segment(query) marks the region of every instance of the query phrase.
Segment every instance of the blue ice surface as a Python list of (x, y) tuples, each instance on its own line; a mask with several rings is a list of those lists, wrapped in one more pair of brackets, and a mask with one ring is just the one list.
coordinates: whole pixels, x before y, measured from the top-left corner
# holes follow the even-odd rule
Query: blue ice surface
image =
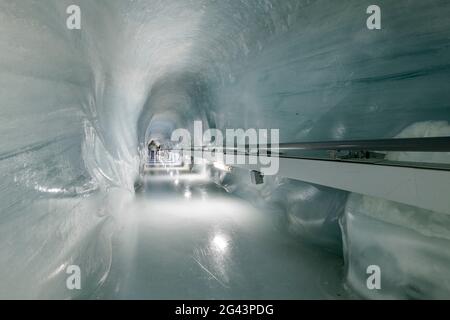
[[(194, 119), (202, 121), (204, 128), (279, 128), (282, 142), (394, 137), (413, 124), (426, 122), (426, 128), (447, 127), (449, 119), (450, 4), (447, 0), (415, 1), (377, 1), (382, 10), (382, 30), (368, 31), (366, 25), (368, 1), (291, 0), (265, 1), (189, 1), (155, 0), (121, 1), (79, 0), (82, 11), (82, 30), (65, 29), (67, 2), (56, 0), (0, 2), (0, 131), (3, 139), (0, 148), (0, 298), (155, 297), (198, 297), (337, 298), (343, 284), (358, 296), (367, 298), (448, 297), (449, 277), (445, 245), (449, 225), (444, 216), (366, 199), (358, 202), (357, 197), (336, 190), (275, 177), (262, 186), (254, 187), (241, 177), (209, 177), (222, 186), (217, 202), (206, 200), (205, 207), (197, 203), (216, 188), (211, 183), (176, 192), (163, 188), (151, 188), (138, 198), (133, 190), (148, 139), (167, 140), (176, 128), (192, 129)], [(388, 284), (385, 291), (368, 292), (364, 286), (365, 264), (371, 258), (390, 265), (385, 268)], [(214, 228), (220, 228), (232, 241), (230, 256), (218, 264), (209, 245)], [(65, 285), (67, 266), (77, 264), (85, 271), (82, 292), (68, 291)], [(165, 206), (150, 197), (163, 189), (174, 199)], [(393, 216), (389, 220), (379, 212), (385, 207)], [(222, 248), (228, 240), (219, 238), (213, 244)], [(413, 226), (403, 221), (413, 210)], [(431, 260), (438, 269), (421, 268)], [(418, 246), (402, 248), (406, 240)], [(415, 268), (404, 263), (413, 259)], [(396, 281), (394, 274), (405, 275)], [(389, 258), (400, 249), (402, 254)]]

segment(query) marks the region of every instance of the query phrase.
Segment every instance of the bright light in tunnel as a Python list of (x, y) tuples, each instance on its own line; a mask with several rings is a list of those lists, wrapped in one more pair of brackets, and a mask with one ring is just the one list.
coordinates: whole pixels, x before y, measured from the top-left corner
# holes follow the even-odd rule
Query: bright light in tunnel
[(190, 199), (192, 196), (192, 194), (190, 190), (188, 189), (184, 192), (184, 196), (186, 199)]
[(170, 174), (165, 175), (161, 175), (149, 176), (145, 178), (145, 180), (158, 181), (169, 181), (173, 182), (178, 181), (177, 185), (180, 181), (191, 182), (205, 182), (209, 181), (209, 176), (207, 172), (203, 172), (199, 173), (192, 173), (180, 174), (172, 176), (170, 176)]
[(229, 243), (228, 238), (221, 234), (216, 234), (212, 240), (211, 242), (211, 246), (213, 249), (222, 253), (224, 253), (227, 249), (229, 245)]
[(218, 169), (222, 171), (230, 172), (231, 171), (231, 167), (224, 164), (225, 163), (218, 162), (214, 162), (213, 165), (216, 169)]

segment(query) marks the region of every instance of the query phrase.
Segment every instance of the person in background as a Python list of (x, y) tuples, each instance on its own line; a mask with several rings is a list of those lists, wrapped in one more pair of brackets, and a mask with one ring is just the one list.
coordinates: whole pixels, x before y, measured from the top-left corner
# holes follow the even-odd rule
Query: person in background
[(148, 144), (148, 149), (150, 160), (151, 162), (155, 161), (155, 155), (157, 151), (157, 145), (154, 140), (150, 140), (152, 141)]
[(161, 145), (157, 145), (156, 152), (156, 159), (159, 160), (160, 160), (160, 153)]

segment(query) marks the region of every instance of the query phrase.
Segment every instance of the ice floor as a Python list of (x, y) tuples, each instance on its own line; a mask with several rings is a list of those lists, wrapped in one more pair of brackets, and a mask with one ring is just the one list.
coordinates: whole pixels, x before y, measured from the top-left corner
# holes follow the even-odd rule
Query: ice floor
[(311, 298), (315, 299), (342, 298), (346, 295), (342, 285), (343, 259), (316, 247), (304, 244), (277, 229), (269, 212), (258, 210), (248, 203), (225, 192), (222, 188), (206, 180), (188, 181), (150, 177), (146, 182), (144, 190), (126, 206), (127, 210), (122, 216), (122, 227), (113, 235), (112, 264), (107, 280), (90, 298), (129, 299), (291, 299)]

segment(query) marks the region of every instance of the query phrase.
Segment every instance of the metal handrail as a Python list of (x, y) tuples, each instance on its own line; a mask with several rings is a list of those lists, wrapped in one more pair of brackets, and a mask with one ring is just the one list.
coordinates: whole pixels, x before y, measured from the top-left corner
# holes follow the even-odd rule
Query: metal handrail
[(223, 147), (217, 146), (202, 146), (194, 147), (190, 150), (204, 150), (210, 148), (220, 148), (224, 150), (249, 150), (247, 149), (268, 150), (276, 147), (281, 151), (291, 150), (304, 151), (316, 151), (320, 150), (331, 151), (392, 151), (415, 152), (450, 152), (450, 137), (447, 136), (443, 137), (409, 138), (375, 139), (373, 140), (349, 140), (314, 142), (286, 143), (259, 145), (250, 145), (231, 147), (227, 146)]
[(450, 152), (450, 137), (430, 137), (428, 138), (399, 138), (387, 139), (365, 140), (352, 140), (336, 141), (316, 142), (294, 143), (279, 143), (279, 150), (316, 150), (339, 151), (347, 150), (352, 151), (364, 150), (367, 151), (397, 151), (420, 152)]

